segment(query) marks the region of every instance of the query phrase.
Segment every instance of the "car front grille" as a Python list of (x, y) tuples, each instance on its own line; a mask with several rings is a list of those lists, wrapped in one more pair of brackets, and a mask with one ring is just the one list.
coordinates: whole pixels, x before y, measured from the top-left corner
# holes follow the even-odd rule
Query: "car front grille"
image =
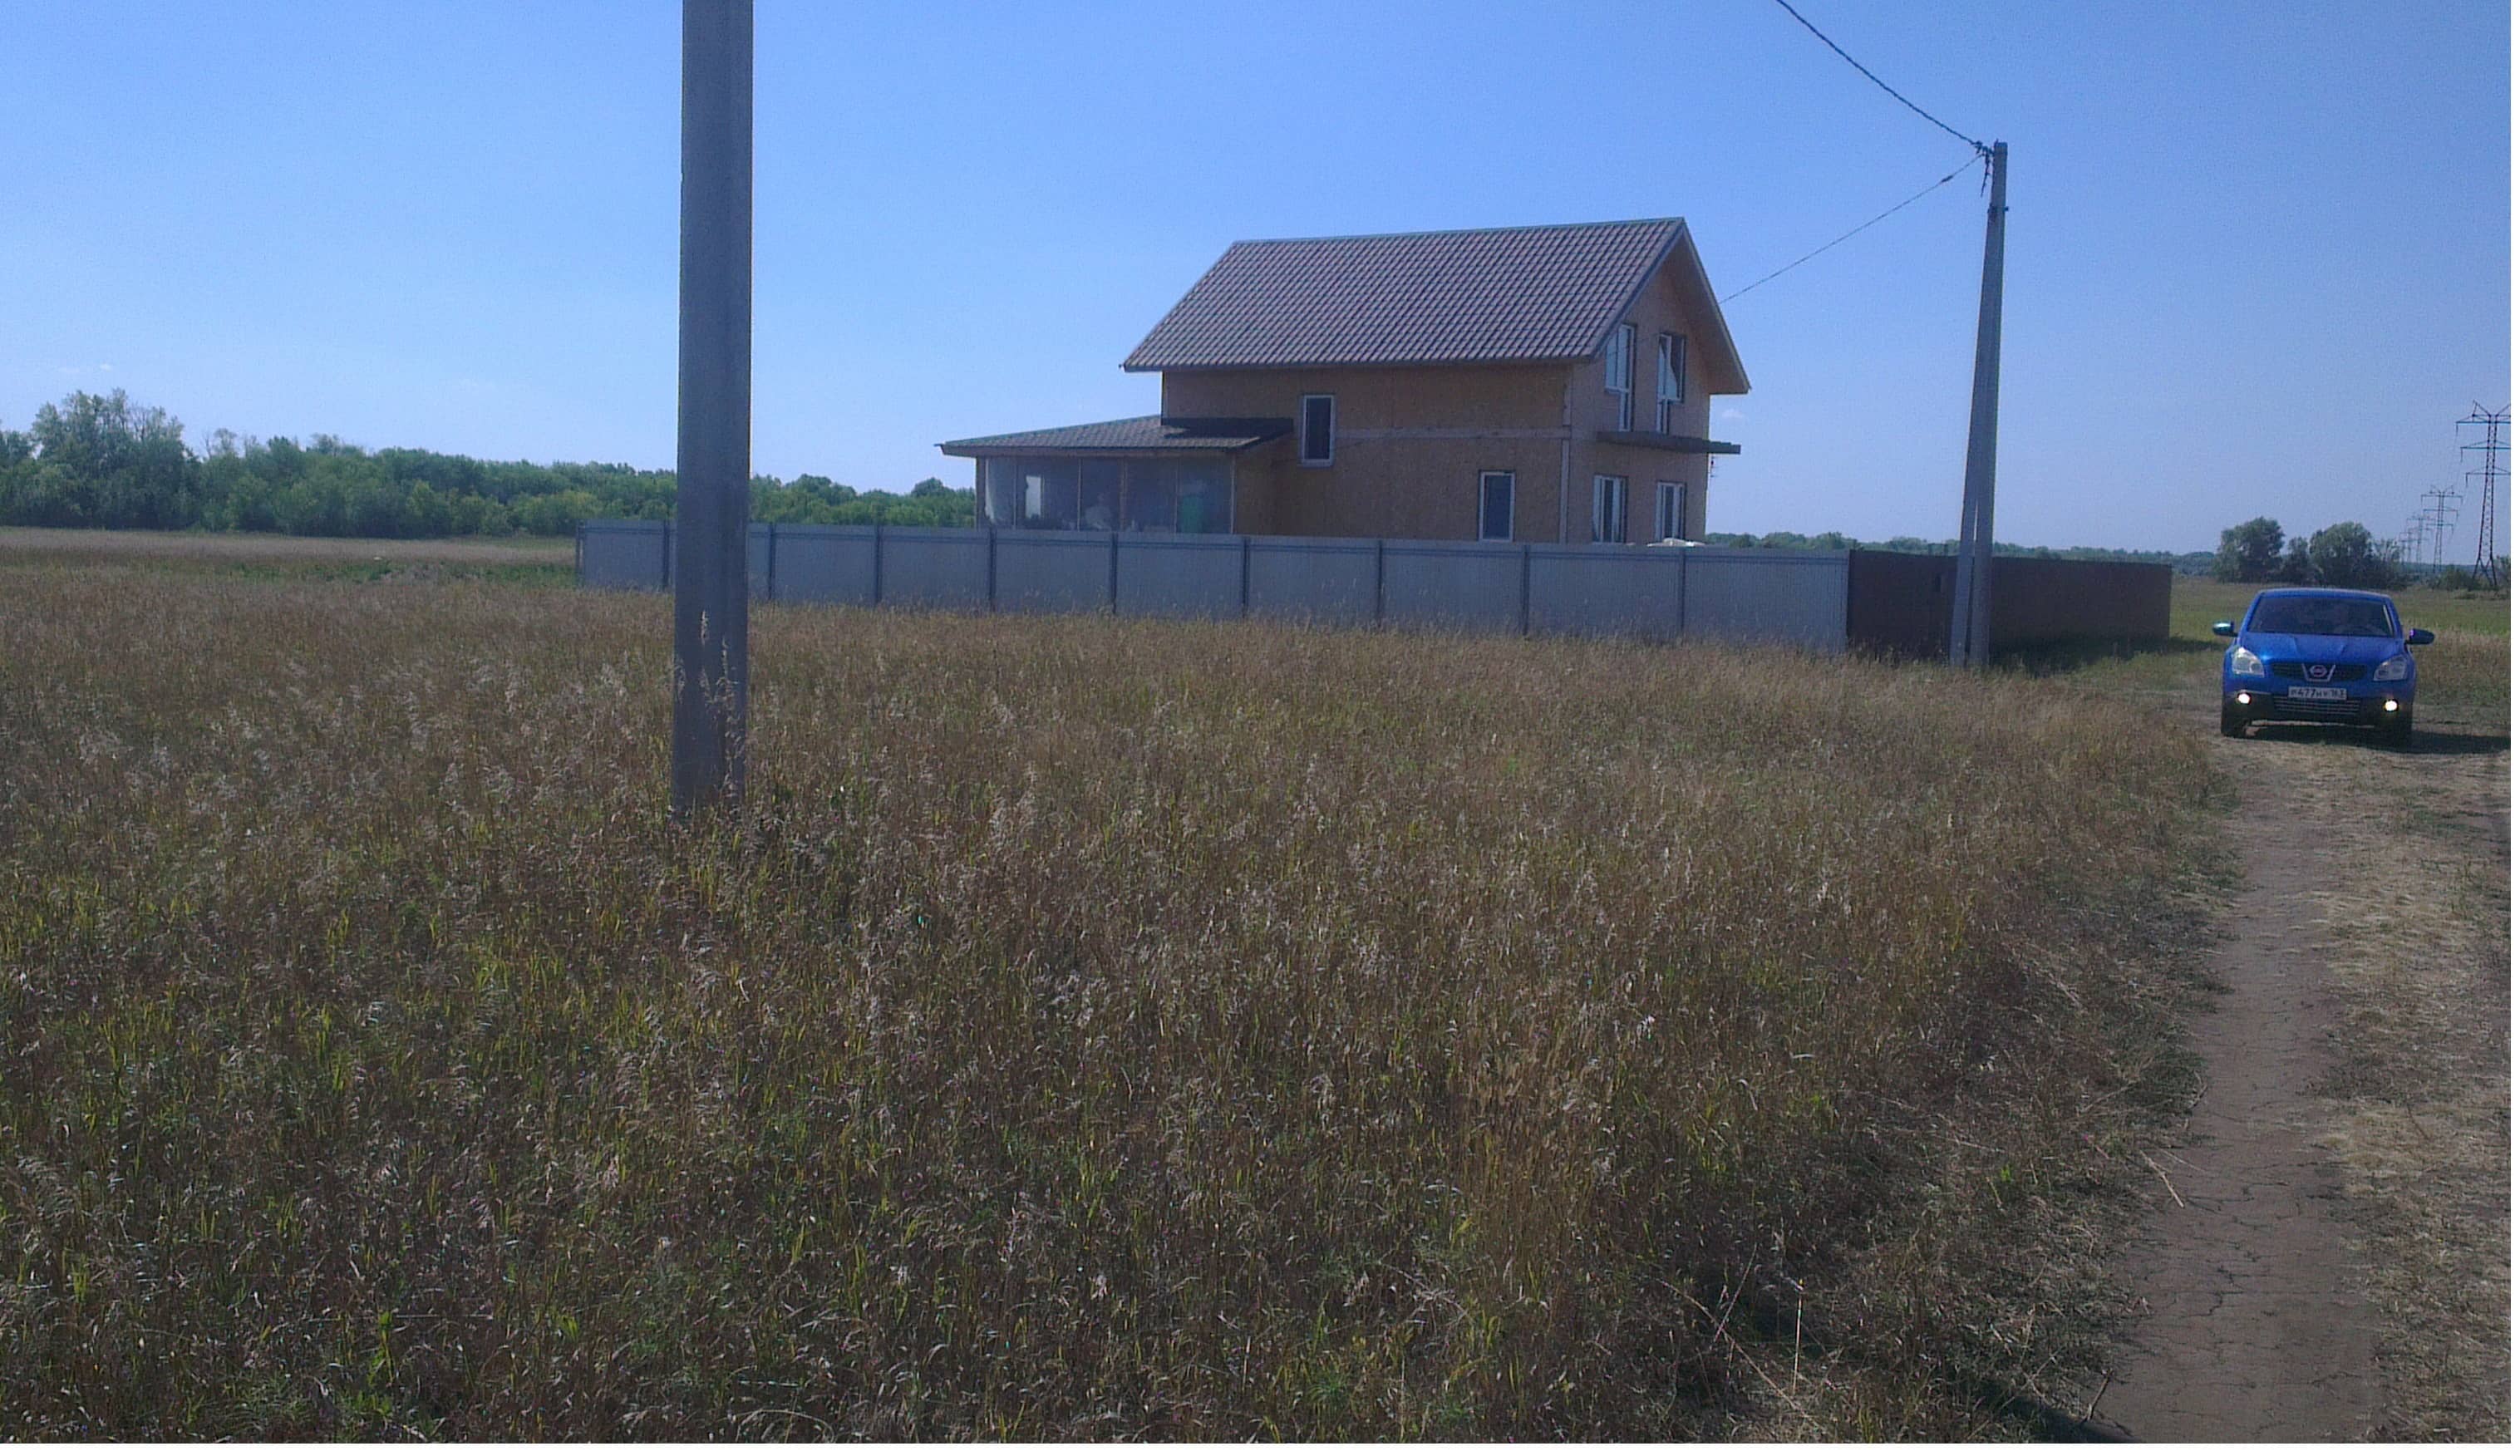
[[(2362, 681), (2368, 668), (2359, 664), (2333, 664), (2331, 676), (2314, 681), (2341, 684)], [(2275, 677), (2301, 682), (2306, 679), (2305, 664), (2294, 662), (2275, 662), (2268, 665)]]

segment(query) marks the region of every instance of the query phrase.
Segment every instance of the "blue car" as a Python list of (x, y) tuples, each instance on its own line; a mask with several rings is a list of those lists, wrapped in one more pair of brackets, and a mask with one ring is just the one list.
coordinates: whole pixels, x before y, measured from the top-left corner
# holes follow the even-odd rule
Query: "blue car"
[(2243, 737), (2252, 723), (2278, 721), (2354, 724), (2377, 728), (2390, 742), (2404, 743), (2411, 736), (2417, 677), (2409, 647), (2433, 641), (2433, 633), (2404, 628), (2391, 597), (2377, 593), (2327, 589), (2277, 589), (2258, 594), (2241, 623), (2216, 622), (2215, 635), (2237, 639), (2223, 662), (2221, 726), (2224, 736)]

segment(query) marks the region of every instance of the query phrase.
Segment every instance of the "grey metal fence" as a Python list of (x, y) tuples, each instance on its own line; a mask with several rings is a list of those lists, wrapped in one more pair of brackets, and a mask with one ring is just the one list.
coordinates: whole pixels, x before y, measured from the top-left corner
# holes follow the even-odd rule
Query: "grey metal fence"
[[(758, 599), (972, 611), (1093, 612), (1197, 618), (1266, 617), (1353, 626), (1373, 624), (1478, 632), (1668, 640), (1686, 636), (1785, 642), (1826, 653), (1843, 652), (1847, 641), (1847, 552), (1746, 550), (900, 527), (755, 525), (750, 538), (752, 588)], [(670, 587), (673, 555), (670, 522), (606, 520), (579, 528), (579, 582), (594, 589), (661, 590)]]

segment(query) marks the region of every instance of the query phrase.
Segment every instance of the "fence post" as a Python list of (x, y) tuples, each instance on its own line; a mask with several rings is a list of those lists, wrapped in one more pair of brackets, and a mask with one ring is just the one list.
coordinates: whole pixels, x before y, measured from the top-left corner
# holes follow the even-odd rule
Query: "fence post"
[(1117, 596), (1119, 565), (1119, 533), (1115, 530), (1109, 536), (1106, 581), (1106, 610), (1115, 617), (1119, 614)]
[(776, 602), (778, 598), (777, 587), (779, 528), (777, 522), (770, 522), (766, 524), (767, 536), (765, 571), (765, 601)]
[(879, 606), (883, 598), (883, 529), (879, 522), (873, 526), (873, 552), (869, 607)]
[(1531, 629), (1531, 546), (1527, 543), (1520, 546), (1520, 576), (1519, 634), (1527, 637)]
[(659, 590), (670, 591), (672, 586), (672, 564), (674, 552), (674, 523), (669, 519), (663, 522), (660, 534), (659, 578)]
[(1673, 552), (1676, 561), (1675, 582), (1675, 640), (1686, 638), (1688, 630), (1686, 581), (1688, 570), (1688, 548), (1674, 548)]
[(1374, 542), (1374, 620), (1377, 625), (1381, 624), (1385, 615), (1384, 555), (1385, 541), (1377, 537)]
[(1251, 537), (1247, 534), (1240, 538), (1239, 585), (1238, 590), (1238, 615), (1246, 620), (1250, 615), (1249, 593), (1251, 551)]
[(992, 524), (987, 530), (985, 545), (985, 573), (988, 609), (993, 612), (997, 611), (997, 529)]

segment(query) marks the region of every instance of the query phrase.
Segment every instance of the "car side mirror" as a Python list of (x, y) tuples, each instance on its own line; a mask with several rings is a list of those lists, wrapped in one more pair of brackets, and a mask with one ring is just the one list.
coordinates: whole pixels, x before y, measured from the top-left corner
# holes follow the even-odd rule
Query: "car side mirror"
[(2422, 629), (2410, 629), (2406, 636), (2408, 645), (2423, 645), (2432, 643), (2435, 640), (2435, 636), (2431, 631)]
[(2228, 621), (2218, 621), (2212, 625), (2212, 631), (2215, 636), (2228, 638), (2236, 637), (2237, 630), (2233, 623)]

